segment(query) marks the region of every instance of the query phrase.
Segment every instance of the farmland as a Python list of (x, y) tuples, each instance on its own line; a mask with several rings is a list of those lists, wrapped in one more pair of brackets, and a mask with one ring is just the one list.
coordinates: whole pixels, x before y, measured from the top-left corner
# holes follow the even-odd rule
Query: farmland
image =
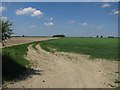
[(89, 58), (98, 58), (110, 60), (118, 60), (118, 39), (114, 38), (116, 39), (112, 38), (81, 38), (77, 37), (79, 38), (75, 38), (71, 37), (73, 38), (62, 38), (55, 40), (44, 41), (41, 45), (43, 49), (48, 50), (46, 51), (51, 51), (50, 48), (53, 48), (57, 50), (58, 51), (67, 52), (71, 52), (76, 53), (90, 55), (91, 57)]
[(7, 2), (3, 1), (0, 6), (2, 15), (0, 15), (1, 38), (0, 49), (2, 57), (1, 56), (2, 61), (1, 64), (2, 71), (1, 80), (2, 87), (6, 89), (17, 88), (23, 88), (21, 89), (30, 88), (90, 88), (120, 88), (120, 78), (118, 77), (120, 73), (119, 69), (118, 64), (120, 64), (119, 46), (119, 40), (120, 38), (118, 30), (118, 16), (120, 13), (118, 10), (118, 4), (117, 0), (111, 0), (112, 2), (105, 0), (98, 2), (98, 0), (91, 2), (81, 2), (83, 1), (77, 2), (67, 1), (63, 2), (59, 1), (60, 2), (32, 2), (29, 0), (26, 2)]
[[(64, 87), (68, 88), (77, 87), (82, 88), (86, 87), (91, 88), (106, 87), (104, 88), (111, 87), (117, 87), (117, 83), (113, 83), (117, 81), (118, 70), (117, 64), (118, 65), (117, 57), (118, 43), (118, 39), (114, 38), (115, 39), (109, 38), (111, 39), (105, 38), (80, 38), (76, 37), (56, 38), (44, 38), (36, 37), (38, 38), (32, 37), (15, 37), (6, 42), (6, 45), (10, 47), (4, 47), (2, 56), (3, 56), (3, 81), (4, 83), (8, 82), (13, 83), (6, 86), (9, 88), (22, 88), (23, 86), (26, 88), (44, 88), (42, 87), (51, 88), (59, 88)], [(19, 78), (18, 76), (23, 74), (24, 72), (28, 72), (29, 70), (29, 73), (25, 73), (22, 77)], [(84, 81), (84, 83), (82, 82), (80, 81)], [(95, 59), (93, 60), (90, 59)], [(16, 82), (13, 81), (15, 80)], [(30, 83), (27, 82), (32, 82)]]

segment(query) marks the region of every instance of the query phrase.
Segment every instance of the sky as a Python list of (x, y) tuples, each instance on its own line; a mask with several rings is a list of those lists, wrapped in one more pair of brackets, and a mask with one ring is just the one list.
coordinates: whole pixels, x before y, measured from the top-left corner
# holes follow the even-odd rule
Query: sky
[(14, 34), (15, 36), (19, 36), (23, 35), (28, 36), (50, 36), (58, 34), (63, 34), (69, 37), (78, 37), (105, 36), (117, 36), (118, 34), (118, 13), (119, 15), (118, 7), (118, 3), (116, 2), (3, 2), (1, 7), (0, 8), (2, 8), (2, 18), (4, 21), (9, 20), (12, 24), (13, 22)]
[(119, 2), (119, 0), (0, 0), (3, 2)]

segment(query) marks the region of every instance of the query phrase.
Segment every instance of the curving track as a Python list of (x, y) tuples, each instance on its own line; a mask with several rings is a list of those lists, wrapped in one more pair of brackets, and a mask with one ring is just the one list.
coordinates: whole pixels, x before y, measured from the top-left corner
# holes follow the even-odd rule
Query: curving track
[(108, 84), (116, 85), (113, 80), (117, 78), (117, 74), (114, 72), (117, 72), (118, 68), (118, 62), (114, 61), (101, 60), (99, 59), (91, 60), (87, 59), (90, 57), (87, 55), (83, 55), (71, 53), (59, 52), (53, 53), (47, 52), (42, 49), (39, 44), (35, 47), (39, 50), (35, 50), (31, 44), (28, 48), (28, 54), (25, 58), (29, 60), (34, 63), (34, 67), (31, 68), (35, 71), (29, 75), (30, 77), (30, 78), (17, 82), (14, 84), (8, 85), (8, 87), (13, 88), (106, 88), (110, 87)]

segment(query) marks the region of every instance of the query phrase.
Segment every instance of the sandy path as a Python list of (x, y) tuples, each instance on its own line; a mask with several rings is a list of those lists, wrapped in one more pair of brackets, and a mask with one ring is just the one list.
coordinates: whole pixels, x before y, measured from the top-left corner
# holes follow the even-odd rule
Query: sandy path
[(41, 49), (40, 45), (35, 46), (39, 49), (37, 51), (32, 48), (32, 45), (31, 45), (27, 48), (29, 49), (28, 54), (26, 57), (27, 59), (32, 61), (33, 62), (37, 62), (37, 67), (33, 67), (33, 69), (35, 72), (30, 75), (31, 78), (17, 82), (14, 84), (8, 85), (8, 87), (17, 88), (23, 88), (21, 87), (30, 88), (106, 88), (111, 87), (107, 85), (109, 84), (116, 85), (114, 82), (115, 79), (117, 79), (117, 74), (114, 72), (117, 72), (118, 68), (118, 62), (114, 61), (101, 60), (95, 59), (97, 60), (88, 60), (89, 56), (85, 55), (76, 54), (70, 53), (58, 52), (54, 54), (49, 52), (47, 52), (42, 49)]

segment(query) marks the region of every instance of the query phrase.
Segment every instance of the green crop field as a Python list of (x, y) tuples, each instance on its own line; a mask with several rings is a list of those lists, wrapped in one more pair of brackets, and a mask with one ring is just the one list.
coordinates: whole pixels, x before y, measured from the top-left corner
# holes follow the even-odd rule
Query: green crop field
[(69, 38), (65, 37), (67, 38), (62, 38), (54, 40), (50, 40), (42, 42), (41, 45), (42, 48), (48, 51), (51, 51), (50, 48), (54, 48), (58, 51), (66, 52), (70, 52), (84, 54), (92, 56), (89, 58), (98, 58), (110, 60), (118, 60), (118, 39), (116, 38), (88, 38), (72, 37), (67, 37)]

